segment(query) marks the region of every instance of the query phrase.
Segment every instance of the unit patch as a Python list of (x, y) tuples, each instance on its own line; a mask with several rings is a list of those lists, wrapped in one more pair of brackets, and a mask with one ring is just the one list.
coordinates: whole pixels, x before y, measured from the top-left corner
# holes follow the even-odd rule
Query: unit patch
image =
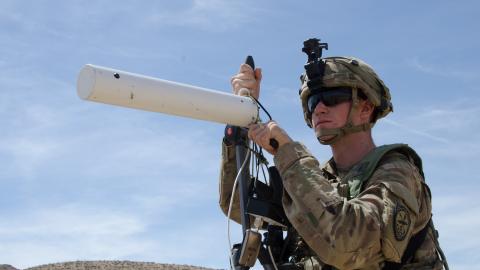
[(394, 212), (393, 227), (394, 234), (397, 241), (403, 241), (405, 238), (409, 230), (411, 223), (411, 221), (410, 216), (408, 211), (403, 205), (397, 204), (397, 205)]

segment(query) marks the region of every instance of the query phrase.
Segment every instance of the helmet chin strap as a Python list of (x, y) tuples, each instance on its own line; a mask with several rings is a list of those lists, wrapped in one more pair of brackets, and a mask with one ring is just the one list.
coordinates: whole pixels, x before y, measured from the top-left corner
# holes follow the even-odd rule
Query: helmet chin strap
[[(353, 114), (358, 110), (359, 105), (358, 92), (355, 86), (352, 90), (352, 103), (351, 108), (349, 112), (346, 124), (342, 128), (320, 129), (315, 131), (318, 140), (321, 144), (326, 145), (331, 145), (337, 142), (346, 135), (371, 129), (374, 125), (371, 123), (366, 123), (358, 125), (354, 125), (352, 119)], [(332, 137), (327, 139), (321, 139), (326, 137)]]

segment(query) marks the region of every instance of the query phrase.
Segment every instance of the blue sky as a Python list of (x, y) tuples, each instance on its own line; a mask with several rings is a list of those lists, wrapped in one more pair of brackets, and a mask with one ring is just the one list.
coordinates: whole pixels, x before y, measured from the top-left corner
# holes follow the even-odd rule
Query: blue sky
[[(249, 53), (264, 72), (261, 98), (274, 118), (296, 139), (304, 142), (322, 162), (330, 157), (330, 150), (316, 142), (312, 132), (304, 124), (298, 98), (299, 77), (306, 59), (301, 50), (303, 39), (318, 37), (330, 44), (326, 55), (358, 56), (372, 65), (391, 89), (395, 112), (376, 125), (373, 135), (377, 144), (404, 142), (414, 147), (423, 158), (426, 176), (433, 193), (434, 220), (440, 232), (440, 241), (453, 269), (474, 269), (480, 262), (477, 229), (480, 225), (480, 206), (476, 201), (480, 181), (476, 168), (480, 160), (479, 54), (478, 17), (479, 4), (475, 1), (316, 1), (195, 0), (190, 1), (17, 1), (1, 0), (0, 6), (0, 262), (22, 267), (62, 261), (106, 259), (151, 261), (223, 268), (228, 267), (226, 229), (226, 221), (218, 206), (218, 173), (223, 125), (87, 102), (79, 99), (76, 93), (76, 77), (82, 65), (90, 63), (229, 92), (229, 80)], [(233, 238), (239, 240), (239, 227), (233, 227)]]

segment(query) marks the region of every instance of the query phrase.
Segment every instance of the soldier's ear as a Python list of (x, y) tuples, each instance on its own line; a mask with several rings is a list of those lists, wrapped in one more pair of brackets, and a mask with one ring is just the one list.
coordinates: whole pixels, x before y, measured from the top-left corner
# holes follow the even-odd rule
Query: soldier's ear
[(375, 108), (375, 106), (368, 100), (361, 100), (360, 103), (360, 108), (359, 110), (361, 119), (363, 120), (367, 120), (370, 122), (371, 118), (372, 119)]

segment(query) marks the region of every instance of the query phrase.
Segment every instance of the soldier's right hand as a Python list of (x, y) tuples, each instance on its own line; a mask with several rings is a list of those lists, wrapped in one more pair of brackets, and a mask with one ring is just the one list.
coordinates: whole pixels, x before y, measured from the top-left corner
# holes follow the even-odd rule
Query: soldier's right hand
[(257, 99), (259, 98), (260, 88), (260, 84), (262, 77), (262, 73), (260, 68), (252, 69), (252, 67), (247, 64), (242, 64), (240, 67), (239, 73), (235, 75), (231, 78), (231, 83), (233, 90), (234, 94), (239, 95), (250, 95)]

